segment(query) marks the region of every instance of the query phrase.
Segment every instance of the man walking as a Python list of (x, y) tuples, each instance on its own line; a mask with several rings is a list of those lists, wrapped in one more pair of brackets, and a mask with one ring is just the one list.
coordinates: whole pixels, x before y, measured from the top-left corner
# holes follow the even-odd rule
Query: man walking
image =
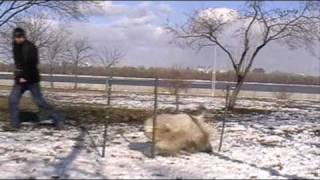
[(35, 103), (41, 108), (47, 111), (52, 119), (53, 119), (54, 123), (57, 128), (62, 128), (64, 119), (62, 117), (54, 108), (49, 105), (43, 97), (40, 87), (39, 83), (40, 81), (40, 77), (38, 68), (38, 64), (39, 60), (37, 47), (34, 44), (27, 40), (25, 31), (21, 28), (15, 28), (13, 32), (13, 54), (15, 67), (14, 74), (15, 78), (15, 82), (10, 95), (9, 100), (9, 106), (12, 125), (13, 129), (19, 129), (20, 125), (19, 108), (18, 108), (20, 100), (25, 91), (29, 90), (30, 91)]

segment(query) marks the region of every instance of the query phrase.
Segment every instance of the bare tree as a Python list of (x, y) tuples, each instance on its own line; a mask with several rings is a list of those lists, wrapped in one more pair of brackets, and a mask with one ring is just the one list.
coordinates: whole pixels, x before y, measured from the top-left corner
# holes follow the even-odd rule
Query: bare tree
[(67, 50), (67, 45), (69, 42), (69, 32), (64, 27), (60, 27), (54, 29), (51, 34), (52, 40), (49, 46), (46, 46), (45, 51), (44, 49), (45, 59), (47, 60), (49, 67), (49, 73), (51, 77), (50, 82), (51, 88), (54, 88), (53, 77), (54, 71), (55, 73), (55, 68), (59, 66), (60, 65), (62, 65), (65, 60), (65, 56), (64, 56)]
[(73, 72), (75, 79), (74, 89), (77, 89), (78, 85), (78, 81), (79, 69), (80, 66), (85, 64), (86, 61), (93, 57), (92, 53), (91, 52), (92, 49), (87, 38), (83, 37), (78, 39), (73, 39), (67, 46), (65, 56), (73, 65)]
[[(113, 76), (111, 70), (111, 68), (118, 64), (122, 58), (123, 59), (125, 56), (125, 54), (123, 50), (119, 47), (111, 45), (112, 46), (104, 46), (101, 50), (97, 50), (97, 57), (100, 62), (103, 66), (105, 71), (105, 75), (107, 79), (110, 75), (111, 77)], [(106, 87), (107, 89), (107, 86)]]
[(89, 1), (85, 2), (85, 1), (80, 2), (74, 1), (60, 1), (38, 0), (27, 0), (23, 1), (19, 0), (13, 0), (9, 1), (5, 0), (0, 0), (0, 27), (1, 27), (12, 20), (15, 17), (24, 13), (34, 10), (38, 11), (42, 10), (43, 11), (50, 12), (61, 17), (66, 18), (80, 19), (84, 18), (81, 7), (80, 5), (84, 3), (93, 3)]
[(32, 13), (27, 15), (23, 17), (17, 17), (13, 18), (11, 22), (7, 23), (0, 31), (0, 35), (1, 39), (2, 42), (0, 46), (2, 54), (8, 57), (11, 57), (12, 31), (15, 27), (20, 27), (26, 30), (27, 34), (28, 40), (35, 44), (39, 49), (40, 54), (40, 58), (43, 59), (43, 50), (52, 44), (56, 37), (53, 36), (55, 29), (57, 29), (49, 20), (48, 21), (49, 17), (47, 14), (34, 12)]
[[(319, 74), (318, 74), (320, 77), (320, 24), (318, 23), (311, 23), (307, 25), (306, 24), (305, 31), (301, 31), (296, 33), (295, 37), (288, 39), (284, 42), (287, 45), (292, 49), (304, 48), (307, 51), (313, 56), (317, 58), (319, 64), (318, 66), (319, 70)], [(320, 3), (318, 0), (318, 4), (313, 4), (318, 6), (313, 8), (314, 15), (320, 15), (320, 11), (319, 9)], [(319, 76), (317, 84), (319, 84), (320, 86), (320, 78)]]
[[(16, 27), (21, 27), (26, 30), (27, 34), (28, 40), (34, 43), (39, 49), (40, 59), (46, 61), (49, 66), (49, 72), (52, 77), (53, 71), (53, 67), (58, 64), (58, 60), (63, 60), (62, 55), (65, 50), (65, 45), (68, 39), (69, 34), (66, 28), (58, 21), (53, 24), (49, 19), (48, 15), (41, 12), (34, 12), (22, 17), (17, 17), (13, 18), (11, 22), (7, 23), (0, 31), (0, 37), (1, 41), (0, 48), (0, 54), (2, 58), (7, 60), (7, 62), (12, 62), (12, 54), (11, 50), (12, 46), (12, 29)], [(53, 83), (51, 80), (51, 87), (53, 87)]]
[[(301, 2), (299, 7), (288, 9), (275, 9), (265, 8), (265, 2), (257, 1), (251, 1), (246, 3), (245, 8), (237, 11), (235, 10), (223, 15), (214, 9), (199, 10), (190, 15), (185, 24), (173, 26), (169, 25), (168, 28), (174, 35), (178, 43), (184, 44), (193, 47), (201, 48), (211, 46), (217, 46), (220, 50), (226, 54), (235, 72), (235, 79), (237, 83), (228, 103), (228, 109), (234, 108), (238, 95), (247, 75), (251, 68), (254, 61), (259, 53), (269, 44), (274, 41), (281, 42), (293, 38), (300, 39), (299, 34), (308, 34), (308, 38), (313, 38), (318, 34), (308, 31), (310, 24), (319, 25), (320, 21), (320, 17), (319, 13), (320, 7), (318, 1)], [(241, 47), (233, 45), (241, 44)]]
[(9, 34), (10, 31), (6, 30), (4, 31), (0, 31), (0, 54), (1, 62), (5, 64), (11, 64), (12, 62), (12, 37), (11, 33)]
[[(87, 14), (85, 9), (89, 6), (99, 8), (97, 2), (89, 1), (60, 1), (38, 0), (27, 0), (23, 1), (19, 0), (13, 0), (9, 1), (5, 0), (0, 0), (0, 18), (1, 36), (0, 43), (2, 47), (0, 51), (1, 57), (1, 62), (9, 65), (12, 61), (11, 45), (12, 37), (11, 32), (13, 25), (21, 24), (22, 23), (31, 25), (31, 24), (35, 25), (34, 22), (29, 22), (25, 20), (27, 16), (27, 19), (36, 12), (45, 12), (46, 16), (52, 19), (57, 18), (60, 20), (84, 20)], [(35, 33), (37, 35), (42, 31), (38, 29)], [(37, 24), (40, 26), (45, 27), (43, 24)], [(38, 37), (32, 35), (29, 37)], [(38, 22), (45, 22), (41, 21), (35, 20)], [(30, 38), (31, 41), (34, 38)], [(20, 21), (16, 20), (20, 19)]]

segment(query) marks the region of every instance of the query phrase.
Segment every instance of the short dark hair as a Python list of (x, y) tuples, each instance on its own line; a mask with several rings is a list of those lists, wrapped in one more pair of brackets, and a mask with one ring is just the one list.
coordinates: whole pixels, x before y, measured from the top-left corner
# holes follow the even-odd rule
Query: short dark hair
[(13, 32), (13, 36), (14, 38), (19, 37), (25, 37), (26, 35), (25, 30), (19, 27), (18, 27), (14, 29)]

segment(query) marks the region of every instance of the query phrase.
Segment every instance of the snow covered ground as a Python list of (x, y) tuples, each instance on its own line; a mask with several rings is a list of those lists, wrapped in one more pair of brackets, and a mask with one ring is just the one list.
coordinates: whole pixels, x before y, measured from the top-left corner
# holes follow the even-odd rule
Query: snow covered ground
[[(309, 178), (320, 179), (320, 103), (304, 101), (295, 101), (288, 104), (280, 104), (275, 101), (263, 101), (241, 100), (238, 106), (248, 108), (275, 110), (270, 114), (262, 114), (254, 113), (233, 115), (227, 118), (227, 123), (224, 142), (221, 153), (216, 151), (212, 154), (200, 153), (175, 157), (164, 157), (158, 156), (154, 159), (149, 158), (150, 144), (143, 134), (143, 127), (139, 124), (127, 124), (119, 123), (110, 125), (108, 132), (108, 139), (105, 158), (100, 158), (103, 127), (89, 127), (89, 131), (69, 125), (67, 130), (57, 131), (45, 125), (39, 126), (25, 124), (22, 130), (18, 132), (6, 132), (2, 131), (3, 122), (0, 122), (0, 178), (133, 178), (244, 178)], [(82, 94), (50, 93), (46, 96), (58, 102), (91, 103), (105, 104), (105, 99), (102, 95), (94, 94)], [(152, 96), (131, 95), (120, 95), (113, 100), (113, 105), (140, 108), (152, 108)], [(194, 108), (200, 104), (217, 109), (223, 107), (223, 99), (218, 99), (189, 97), (183, 99), (182, 109)], [(161, 96), (160, 101), (160, 107), (174, 107), (170, 103), (173, 97)], [(213, 134), (212, 144), (217, 151), (218, 138), (217, 134)], [(221, 121), (211, 121), (213, 128), (220, 128)]]

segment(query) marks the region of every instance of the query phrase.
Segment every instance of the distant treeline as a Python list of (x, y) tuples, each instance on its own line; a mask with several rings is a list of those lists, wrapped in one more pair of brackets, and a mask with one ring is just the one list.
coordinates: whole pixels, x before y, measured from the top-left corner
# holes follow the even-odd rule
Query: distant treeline
[[(156, 75), (160, 78), (166, 78), (173, 79), (171, 78), (188, 79), (211, 80), (212, 74), (211, 72), (197, 71), (199, 70), (188, 68), (156, 68), (152, 67), (148, 68), (144, 67), (114, 67), (107, 71), (102, 67), (80, 67), (79, 75), (86, 75), (101, 76), (110, 75), (111, 72), (113, 76), (129, 77), (148, 78), (154, 78)], [(267, 73), (259, 71), (253, 71), (248, 74), (246, 81), (247, 82), (274, 83), (287, 84), (319, 85), (320, 85), (320, 77), (310, 76), (277, 72)], [(73, 75), (73, 66), (69, 64), (66, 64), (62, 66), (57, 66), (53, 68), (49, 68), (49, 65), (43, 64), (40, 68), (42, 73), (64, 74)], [(216, 77), (217, 81), (235, 81), (235, 74), (231, 71), (226, 72), (217, 72)], [(12, 69), (12, 65), (0, 64), (0, 71), (5, 72), (11, 72), (13, 68)]]

